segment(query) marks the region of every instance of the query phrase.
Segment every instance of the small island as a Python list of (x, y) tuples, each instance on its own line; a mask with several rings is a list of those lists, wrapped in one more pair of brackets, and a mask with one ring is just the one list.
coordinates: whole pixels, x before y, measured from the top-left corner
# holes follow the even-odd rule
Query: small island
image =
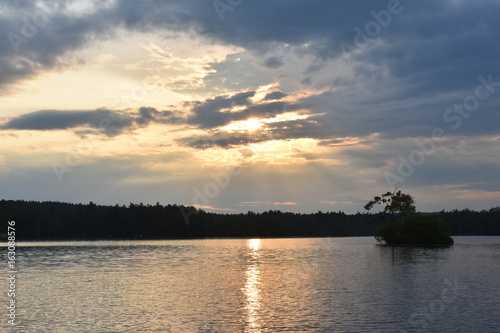
[(450, 225), (438, 216), (433, 214), (417, 214), (413, 197), (395, 189), (394, 192), (387, 192), (381, 196), (377, 196), (365, 205), (365, 209), (369, 210), (377, 204), (385, 205), (384, 209), (378, 214), (378, 218), (383, 218), (390, 216), (391, 222), (381, 226), (376, 231), (374, 236), (377, 241), (388, 245), (421, 246), (452, 246), (454, 242), (451, 236), (452, 231)]

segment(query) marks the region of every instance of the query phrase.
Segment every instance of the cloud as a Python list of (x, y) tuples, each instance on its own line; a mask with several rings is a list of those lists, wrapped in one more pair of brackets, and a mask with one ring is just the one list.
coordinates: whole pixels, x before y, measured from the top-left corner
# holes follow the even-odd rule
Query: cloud
[[(138, 127), (145, 126), (152, 122), (165, 123), (174, 124), (181, 121), (181, 118), (176, 116), (176, 113), (171, 111), (157, 111), (155, 108), (143, 107), (136, 113), (103, 109), (89, 110), (45, 110), (37, 111), (19, 116), (9, 120), (0, 126), (0, 130), (34, 130), (38, 131), (61, 130), (75, 130), (80, 134), (96, 134), (100, 133), (110, 136), (118, 135), (126, 131), (134, 129)], [(80, 130), (84, 128), (87, 130)]]
[(182, 139), (177, 140), (179, 143), (185, 145), (198, 149), (207, 149), (215, 147), (226, 148), (226, 149), (239, 146), (248, 145), (248, 144), (261, 142), (265, 140), (264, 138), (256, 138), (250, 135), (244, 134), (225, 134), (217, 134), (210, 136), (187, 137)]
[(75, 110), (71, 111), (49, 110), (43, 110), (19, 116), (2, 125), (2, 129), (31, 130), (64, 130), (82, 126), (93, 128), (101, 128), (106, 120), (111, 121), (116, 129), (120, 130), (131, 126), (133, 122), (129, 116), (121, 117), (119, 113), (114, 111), (102, 109), (88, 111), (81, 111)]
[(264, 98), (264, 100), (278, 100), (282, 99), (287, 96), (289, 95), (280, 91), (273, 91), (275, 92), (268, 93)]
[(247, 201), (239, 203), (239, 206), (249, 206), (254, 207), (252, 206), (268, 205), (272, 205), (276, 206), (277, 205), (292, 206), (297, 205), (297, 202), (281, 202), (263, 201)]
[(209, 205), (204, 205), (206, 206), (200, 205), (196, 205), (196, 204), (192, 206), (195, 207), (199, 209), (207, 210), (222, 211), (234, 211), (234, 209), (224, 208), (219, 208)]
[(208, 99), (202, 102), (198, 101), (193, 104), (192, 111), (194, 114), (188, 121), (187, 123), (199, 125), (203, 128), (211, 128), (224, 125), (235, 119), (235, 115), (229, 112), (224, 112), (221, 110), (232, 108), (236, 106), (247, 106), (251, 104), (251, 102), (249, 98), (255, 96), (255, 91), (249, 91), (236, 94), (232, 96), (218, 96), (213, 99)]
[(306, 86), (310, 86), (312, 83), (311, 77), (307, 77), (301, 80), (301, 84), (305, 85)]
[(263, 63), (263, 65), (267, 68), (272, 69), (276, 69), (280, 67), (284, 64), (281, 58), (279, 57), (268, 57)]
[[(101, 38), (108, 38), (114, 35), (114, 31), (110, 27), (110, 21), (103, 16), (104, 12), (97, 11), (88, 16), (80, 16), (74, 15), (67, 10), (71, 2), (46, 2), (2, 1), (1, 5), (5, 11), (0, 17), (0, 31), (6, 32), (4, 38), (0, 39), (0, 87), (11, 88), (12, 85), (21, 81), (35, 77), (47, 71), (55, 71), (78, 65), (81, 61), (69, 53)], [(4, 93), (10, 91), (3, 89)]]
[(246, 158), (250, 158), (255, 155), (255, 152), (253, 150), (249, 149), (240, 149), (239, 151), (242, 155), (242, 156)]
[[(223, 126), (233, 121), (244, 120), (253, 117), (272, 117), (285, 111), (287, 103), (283, 102), (254, 103), (250, 98), (255, 96), (256, 91), (248, 91), (229, 96), (220, 96), (202, 101), (193, 102), (191, 109), (192, 115), (188, 118), (187, 123), (198, 126), (205, 129), (213, 128)], [(231, 109), (237, 107), (242, 107), (241, 111), (232, 111)]]

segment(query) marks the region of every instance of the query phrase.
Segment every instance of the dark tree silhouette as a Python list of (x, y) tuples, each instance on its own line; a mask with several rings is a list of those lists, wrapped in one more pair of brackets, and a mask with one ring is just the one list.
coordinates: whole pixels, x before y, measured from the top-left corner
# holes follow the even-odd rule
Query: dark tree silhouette
[[(175, 205), (147, 204), (138, 204), (107, 206), (99, 205), (92, 202), (85, 204), (74, 204), (58, 202), (47, 202), (0, 200), (0, 240), (6, 240), (7, 221), (16, 220), (16, 240), (82, 240), (105, 239), (168, 239), (222, 237), (276, 237), (373, 236), (378, 228), (383, 225), (383, 221), (379, 219), (374, 220), (375, 214), (359, 213), (349, 215), (342, 212), (320, 212), (309, 214), (299, 214), (274, 210), (261, 213), (253, 212), (233, 214), (218, 214), (194, 208)], [(455, 235), (500, 235), (500, 207), (478, 212), (466, 209), (437, 213), (441, 218), (452, 226)], [(401, 205), (390, 211), (401, 215)], [(182, 212), (192, 212), (187, 222)]]
[(392, 220), (394, 220), (396, 216), (402, 218), (412, 215), (416, 213), (416, 208), (414, 204), (414, 199), (411, 195), (402, 193), (400, 190), (396, 192), (397, 188), (392, 192), (388, 192), (379, 196), (375, 196), (373, 200), (369, 201), (364, 207), (368, 211), (372, 209), (376, 205), (385, 205), (383, 211), (378, 214), (381, 219), (385, 218), (388, 215), (390, 215)]

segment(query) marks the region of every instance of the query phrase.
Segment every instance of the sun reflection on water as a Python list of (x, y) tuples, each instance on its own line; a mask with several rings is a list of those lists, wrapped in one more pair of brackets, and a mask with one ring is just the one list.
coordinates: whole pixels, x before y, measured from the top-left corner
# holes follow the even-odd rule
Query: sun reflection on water
[(260, 320), (259, 316), (260, 302), (260, 291), (259, 287), (261, 274), (258, 261), (260, 255), (259, 251), (261, 243), (261, 239), (249, 239), (248, 244), (249, 254), (251, 259), (251, 263), (248, 267), (245, 273), (245, 284), (244, 293), (246, 298), (247, 320), (246, 319), (247, 325), (245, 332), (260, 332)]

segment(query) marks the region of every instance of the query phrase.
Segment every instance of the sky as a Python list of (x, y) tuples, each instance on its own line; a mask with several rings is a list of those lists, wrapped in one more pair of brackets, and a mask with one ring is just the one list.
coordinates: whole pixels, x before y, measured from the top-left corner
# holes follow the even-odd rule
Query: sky
[(414, 196), (419, 211), (433, 211), (469, 208), (477, 210), (500, 206), (500, 61), (500, 0), (427, 0), (361, 0), (357, 1), (281, 0), (168, 0), (46, 1), (1, 0), (0, 13), (0, 199), (109, 204), (150, 203), (193, 205), (207, 211), (222, 213), (275, 210), (308, 213), (320, 211), (363, 212), (363, 205), (375, 196), (397, 188)]

